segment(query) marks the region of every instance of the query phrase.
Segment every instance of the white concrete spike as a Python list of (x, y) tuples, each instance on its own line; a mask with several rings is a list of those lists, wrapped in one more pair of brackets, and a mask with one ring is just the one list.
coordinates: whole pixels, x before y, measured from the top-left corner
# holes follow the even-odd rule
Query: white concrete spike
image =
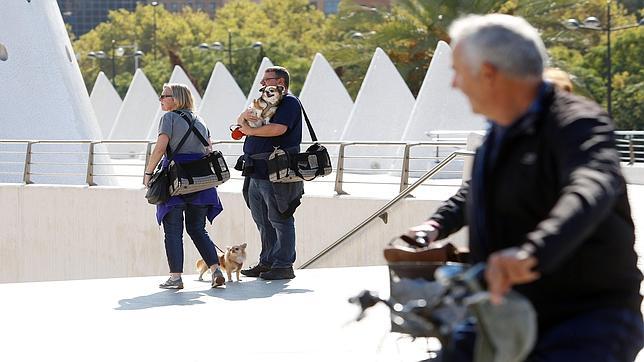
[(415, 103), (401, 140), (408, 141), (426, 141), (431, 140), (425, 132), (452, 130), (459, 131), (468, 130), (479, 130), (485, 128), (486, 124), (484, 117), (472, 113), (470, 105), (467, 99), (460, 90), (454, 89), (451, 85), (454, 73), (451, 67), (452, 57), (452, 51), (449, 45), (443, 41), (439, 41)]
[(193, 96), (195, 109), (200, 109), (202, 99), (199, 93), (184, 70), (178, 65), (175, 65), (169, 81), (167, 83), (177, 83), (186, 85), (191, 92)]
[(249, 106), (252, 101), (260, 96), (259, 90), (261, 87), (261, 81), (264, 75), (265, 69), (274, 65), (268, 57), (264, 57), (259, 67), (247, 97), (246, 102), (244, 106), (240, 111), (240, 113), (244, 109)]
[[(0, 13), (0, 42), (4, 50), (0, 62), (0, 139), (83, 140), (99, 140), (101, 133), (82, 76), (57, 3), (53, 0), (36, 1), (2, 1)], [(63, 162), (60, 154), (34, 155), (33, 161), (42, 165), (32, 165), (32, 173), (84, 173), (87, 167), (45, 165), (41, 163)], [(34, 151), (67, 152), (79, 152), (78, 156), (67, 157), (67, 162), (87, 163), (87, 145), (53, 145), (34, 145)], [(34, 175), (31, 180), (40, 183), (84, 183), (85, 176), (74, 176)], [(4, 172), (22, 171), (22, 165), (14, 165), (21, 169), (16, 171), (12, 166), (2, 165)], [(24, 162), (24, 155), (15, 155)], [(13, 176), (1, 175), (0, 180)]]
[(229, 125), (236, 123), (236, 119), (244, 107), (246, 99), (242, 91), (230, 73), (221, 62), (217, 62), (214, 68), (203, 98), (199, 113), (206, 123), (211, 133), (212, 140), (229, 140), (230, 136)]
[[(449, 45), (439, 40), (413, 109), (402, 136), (401, 141), (426, 141), (453, 138), (465, 138), (470, 131), (480, 130), (486, 127), (485, 117), (472, 113), (469, 102), (460, 90), (454, 89), (451, 85), (454, 74), (452, 67), (452, 51)], [(411, 149), (411, 156), (419, 158), (434, 157), (445, 158), (460, 147), (442, 148), (424, 146)], [(418, 177), (437, 164), (440, 160), (412, 159), (410, 163), (411, 177)], [(463, 159), (457, 159), (445, 167), (443, 173), (439, 173), (435, 178), (449, 178), (460, 177), (453, 172), (460, 172), (464, 166)]]
[(8, 57), (6, 61), (0, 61), (0, 94), (2, 127), (0, 127), (0, 138), (9, 139), (100, 139), (99, 128), (70, 42), (56, 0), (26, 2), (24, 1), (3, 2), (0, 14), (0, 42), (6, 47)]
[[(385, 52), (381, 49), (377, 48), (372, 59), (341, 137), (345, 141), (399, 141), (401, 137), (415, 101), (414, 97), (398, 71)], [(363, 172), (367, 169), (400, 169), (401, 162), (391, 162), (377, 157), (391, 152), (390, 147), (401, 147), (399, 146), (379, 146), (377, 147), (353, 147), (346, 152), (346, 156), (369, 156), (373, 160), (361, 159), (352, 159), (345, 162), (347, 172)]]
[(107, 138), (114, 124), (120, 108), (122, 104), (122, 100), (113, 86), (104, 73), (101, 71), (98, 75), (90, 95), (90, 100), (100, 127), (101, 135), (102, 135), (101, 139)]
[[(169, 81), (166, 83), (174, 83), (186, 85), (193, 95), (194, 104), (195, 110), (200, 108), (202, 99), (198, 92), (183, 69), (179, 65), (175, 65)], [(157, 134), (159, 122), (162, 116), (166, 112), (161, 109), (159, 102), (158, 104), (157, 111), (151, 119), (150, 119), (148, 131), (145, 136), (145, 139), (152, 140), (156, 140), (158, 135)], [(161, 93), (160, 89), (159, 93)]]
[[(306, 78), (299, 97), (309, 116), (314, 129), (319, 140), (328, 141), (336, 141), (340, 139), (341, 134), (344, 129), (353, 106), (353, 102), (349, 94), (339, 78), (331, 66), (321, 53), (317, 53)], [(307, 131), (303, 128), (303, 139), (310, 140), (310, 136)]]
[[(146, 139), (150, 126), (150, 120), (153, 118), (160, 106), (157, 94), (142, 70), (137, 68), (134, 76), (117, 117), (116, 121), (108, 137), (111, 140), (142, 140)], [(112, 158), (117, 158), (138, 157), (138, 154), (145, 151), (145, 147), (140, 144), (113, 144), (109, 147)]]
[(414, 104), (415, 100), (411, 92), (393, 63), (382, 49), (377, 48), (372, 59), (358, 94), (353, 108), (341, 137), (342, 140), (353, 141), (361, 140), (370, 141), (399, 141)]

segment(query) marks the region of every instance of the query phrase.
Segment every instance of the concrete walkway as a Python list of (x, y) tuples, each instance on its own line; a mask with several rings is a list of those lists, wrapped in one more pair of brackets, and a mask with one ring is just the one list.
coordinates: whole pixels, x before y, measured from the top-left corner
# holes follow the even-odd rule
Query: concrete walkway
[(361, 323), (352, 323), (358, 312), (357, 307), (348, 303), (347, 299), (365, 289), (375, 290), (388, 295), (387, 267), (362, 267), (326, 269), (298, 270), (294, 280), (269, 282), (243, 277), (241, 282), (228, 283), (225, 288), (211, 289), (209, 282), (198, 282), (195, 275), (184, 276), (185, 289), (178, 291), (161, 290), (156, 286), (166, 278), (156, 277), (29, 283), (1, 284), (0, 338), (2, 361), (227, 361), (415, 361), (427, 357), (425, 340), (398, 339), (401, 335), (389, 333), (388, 309), (376, 306)]
[[(417, 361), (427, 357), (428, 342), (435, 347), (435, 342), (421, 339), (413, 341), (398, 334), (389, 333), (388, 311), (382, 306), (373, 308), (361, 323), (350, 323), (357, 314), (357, 307), (347, 303), (347, 299), (364, 289), (375, 290), (385, 297), (388, 293), (387, 267), (370, 267), (297, 270), (295, 280), (268, 282), (245, 277), (220, 289), (211, 289), (209, 283), (197, 281), (195, 275), (184, 276), (185, 289), (178, 291), (161, 290), (157, 286), (166, 277), (155, 277), (31, 283), (0, 284), (0, 353), (3, 361), (210, 361)], [(637, 228), (638, 265), (644, 270), (644, 197), (644, 186), (629, 186), (629, 195)], [(637, 362), (644, 362), (644, 353), (640, 353)]]

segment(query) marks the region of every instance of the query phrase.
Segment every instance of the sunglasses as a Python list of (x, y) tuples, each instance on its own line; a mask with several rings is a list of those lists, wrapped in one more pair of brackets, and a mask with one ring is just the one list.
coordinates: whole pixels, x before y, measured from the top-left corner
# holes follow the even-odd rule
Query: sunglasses
[(159, 98), (159, 100), (161, 100), (165, 98), (171, 98), (174, 96), (172, 95), (160, 95)]

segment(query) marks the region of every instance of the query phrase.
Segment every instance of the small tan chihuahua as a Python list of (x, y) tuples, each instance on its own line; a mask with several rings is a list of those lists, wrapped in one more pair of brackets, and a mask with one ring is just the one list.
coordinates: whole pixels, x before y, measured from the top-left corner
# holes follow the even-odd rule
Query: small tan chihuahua
[[(226, 271), (229, 282), (232, 282), (232, 273), (235, 272), (237, 281), (240, 282), (240, 272), (246, 259), (246, 248), (247, 244), (245, 243), (239, 245), (235, 245), (227, 248), (224, 254), (219, 256), (219, 263), (221, 268)], [(203, 276), (209, 269), (204, 260), (200, 258), (196, 263), (197, 270), (200, 274), (199, 277), (199, 281), (203, 281)]]

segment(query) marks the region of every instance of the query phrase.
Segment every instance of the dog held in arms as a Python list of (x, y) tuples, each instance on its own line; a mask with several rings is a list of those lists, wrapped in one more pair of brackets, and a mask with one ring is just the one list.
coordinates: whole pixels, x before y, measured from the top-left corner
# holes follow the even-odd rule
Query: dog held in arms
[[(220, 267), (226, 272), (229, 282), (232, 282), (232, 273), (235, 272), (237, 281), (240, 282), (240, 272), (246, 259), (246, 249), (247, 243), (242, 243), (244, 244), (227, 247), (226, 252), (222, 255), (218, 256)], [(196, 263), (197, 270), (200, 274), (199, 277), (199, 281), (203, 281), (203, 276), (209, 269), (204, 260), (200, 258)]]
[(261, 94), (260, 97), (254, 100), (249, 107), (249, 109), (253, 110), (256, 116), (263, 120), (258, 121), (247, 121), (250, 127), (255, 128), (259, 127), (263, 125), (269, 124), (271, 117), (275, 114), (284, 94), (284, 87), (280, 85), (276, 86), (265, 86), (260, 89)]

